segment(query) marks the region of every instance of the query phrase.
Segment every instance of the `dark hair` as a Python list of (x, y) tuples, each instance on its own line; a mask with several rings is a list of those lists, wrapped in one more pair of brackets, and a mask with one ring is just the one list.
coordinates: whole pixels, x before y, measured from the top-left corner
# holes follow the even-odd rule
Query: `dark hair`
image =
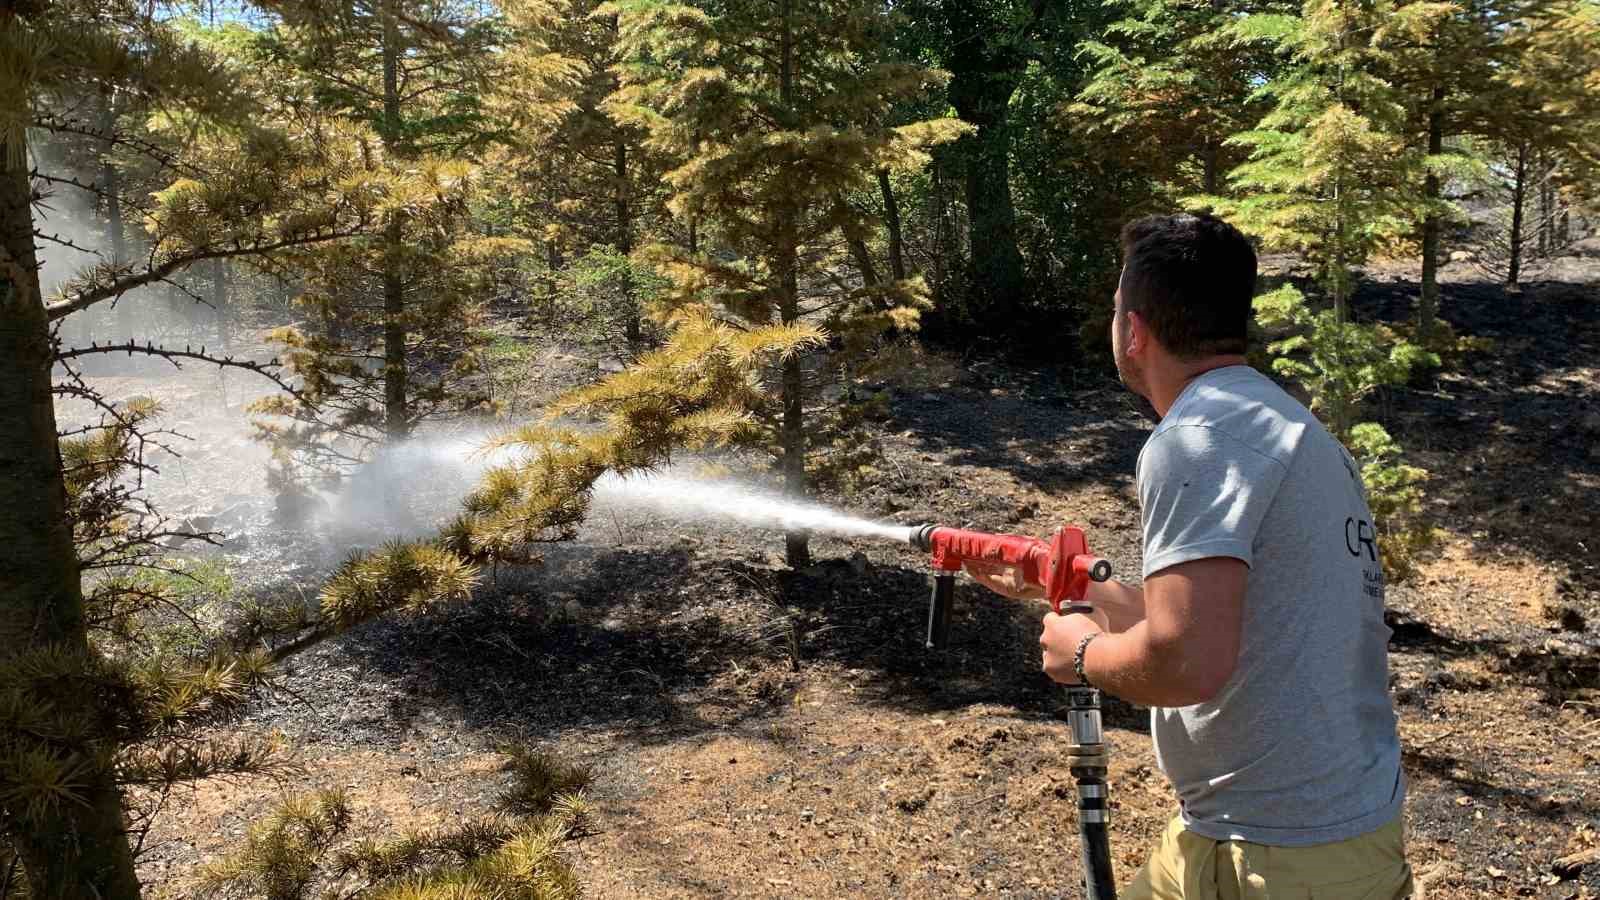
[(1140, 313), (1157, 339), (1174, 355), (1186, 359), (1246, 352), (1248, 326), (1257, 273), (1257, 259), (1249, 240), (1236, 228), (1211, 214), (1151, 215), (1128, 223), (1121, 232), (1124, 266), (1120, 286), (1123, 309)]

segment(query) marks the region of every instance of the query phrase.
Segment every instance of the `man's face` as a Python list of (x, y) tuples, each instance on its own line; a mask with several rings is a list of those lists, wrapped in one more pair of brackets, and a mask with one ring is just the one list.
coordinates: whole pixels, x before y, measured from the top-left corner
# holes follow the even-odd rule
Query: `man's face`
[(1138, 362), (1128, 352), (1132, 342), (1132, 318), (1124, 308), (1120, 285), (1114, 297), (1114, 311), (1111, 323), (1111, 343), (1115, 363), (1121, 382), (1136, 394), (1145, 395), (1143, 375)]

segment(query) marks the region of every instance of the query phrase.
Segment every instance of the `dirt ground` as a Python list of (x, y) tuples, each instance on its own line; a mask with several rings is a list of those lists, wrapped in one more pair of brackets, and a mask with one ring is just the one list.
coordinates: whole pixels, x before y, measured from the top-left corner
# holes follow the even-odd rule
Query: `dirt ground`
[[(951, 648), (932, 654), (921, 647), (928, 584), (924, 560), (908, 547), (817, 538), (813, 568), (788, 572), (773, 534), (619, 515), (596, 515), (577, 543), (552, 547), (543, 569), (502, 572), (470, 603), (418, 618), (378, 621), (293, 661), (282, 692), (253, 712), (241, 729), (288, 738), (304, 769), (279, 781), (217, 782), (173, 797), (143, 849), (145, 881), (183, 896), (196, 863), (227, 851), (282, 792), (344, 785), (373, 826), (434, 823), (487, 807), (501, 785), (496, 748), (515, 741), (554, 749), (594, 766), (595, 832), (569, 846), (593, 897), (1077, 897), (1079, 869), (1073, 795), (1063, 756), (1062, 693), (1038, 672), (1037, 610), (961, 586)], [(1391, 587), (1392, 685), (1406, 755), (1410, 860), (1430, 897), (1600, 898), (1600, 861), (1574, 873), (1552, 872), (1554, 860), (1600, 846), (1600, 519), (1600, 296), (1592, 285), (1538, 284), (1514, 296), (1455, 272), (1442, 311), (1459, 331), (1494, 340), (1494, 349), (1382, 399), (1397, 436), (1433, 474), (1429, 501), (1447, 538), (1413, 583)], [(838, 503), (864, 515), (1044, 535), (1061, 523), (1078, 523), (1125, 577), (1141, 568), (1131, 466), (1150, 424), (1134, 399), (1106, 377), (978, 363), (924, 371), (922, 384), (898, 387), (882, 435), (880, 477)], [(1109, 702), (1114, 864), (1125, 881), (1176, 805), (1152, 758), (1145, 711)], [(1357, 301), (1364, 314), (1403, 317), (1415, 287), (1403, 272), (1381, 273)]]

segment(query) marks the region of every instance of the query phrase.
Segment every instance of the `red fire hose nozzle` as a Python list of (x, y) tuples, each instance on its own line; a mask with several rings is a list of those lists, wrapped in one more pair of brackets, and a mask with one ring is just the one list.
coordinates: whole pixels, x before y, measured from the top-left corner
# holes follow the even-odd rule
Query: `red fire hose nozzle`
[[(1049, 542), (1025, 536), (982, 533), (926, 524), (909, 531), (909, 543), (932, 554), (934, 588), (929, 610), (927, 648), (941, 650), (948, 642), (954, 595), (954, 575), (967, 562), (998, 563), (1019, 569), (1026, 582), (1042, 586), (1055, 612), (1060, 615), (1065, 600), (1071, 611), (1084, 611), (1089, 582), (1109, 580), (1112, 566), (1106, 559), (1090, 555), (1083, 529), (1063, 526)], [(1077, 786), (1085, 900), (1116, 900), (1107, 824), (1106, 749), (1102, 732), (1098, 691), (1083, 683), (1069, 686), (1068, 722), (1071, 726), (1073, 755), (1070, 769)]]
[(1019, 569), (1025, 581), (1043, 587), (1053, 610), (1062, 613), (1062, 603), (1083, 604), (1089, 582), (1104, 582), (1110, 578), (1113, 568), (1108, 560), (1090, 554), (1083, 529), (1072, 526), (1062, 527), (1049, 542), (1027, 536), (979, 532), (928, 524), (911, 529), (910, 542), (920, 549), (931, 551), (933, 567), (940, 573), (953, 573), (962, 569), (965, 561), (998, 563)]

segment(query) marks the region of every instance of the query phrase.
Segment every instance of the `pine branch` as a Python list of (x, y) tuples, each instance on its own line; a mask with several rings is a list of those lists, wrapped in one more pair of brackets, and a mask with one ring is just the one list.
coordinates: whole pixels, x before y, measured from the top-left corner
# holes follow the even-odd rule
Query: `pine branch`
[(101, 345), (92, 341), (90, 346), (56, 351), (55, 360), (59, 362), (83, 356), (108, 353), (126, 353), (130, 356), (136, 353), (164, 358), (176, 368), (182, 369), (181, 359), (191, 359), (216, 365), (220, 368), (233, 368), (249, 371), (268, 379), (299, 400), (302, 393), (276, 373), (281, 366), (276, 358), (267, 363), (238, 359), (231, 356), (219, 357), (207, 354), (203, 345), (196, 351), (188, 345), (181, 351), (148, 343), (142, 346), (131, 340), (126, 343)]
[(151, 142), (131, 137), (113, 130), (102, 129), (73, 119), (49, 113), (34, 116), (32, 127), (59, 134), (69, 134), (99, 140), (114, 146), (127, 148), (151, 158), (163, 167), (193, 175), (204, 175), (196, 168), (181, 162), (175, 154)]
[[(53, 185), (61, 185), (70, 186), (91, 194), (102, 200), (108, 200), (113, 198), (113, 194), (109, 191), (92, 182), (85, 182), (75, 177), (69, 176), (48, 175), (34, 167), (29, 173), (29, 178)], [(117, 195), (116, 199), (119, 199), (124, 206), (138, 206), (131, 199)]]
[(246, 242), (236, 239), (229, 245), (206, 246), (175, 255), (137, 275), (113, 279), (109, 282), (92, 287), (66, 299), (46, 304), (48, 319), (54, 320), (106, 300), (118, 297), (134, 288), (163, 281), (170, 275), (192, 264), (206, 260), (253, 256), (355, 236), (364, 231), (365, 221), (346, 228), (327, 228), (277, 239)]
[(48, 242), (89, 255), (104, 259), (104, 254), (97, 250), (76, 243), (69, 238), (63, 238), (58, 234), (47, 234), (41, 230), (34, 228), (33, 233), (36, 240)]
[(187, 286), (169, 277), (161, 279), (158, 283), (165, 284), (188, 297), (197, 303), (214, 311), (216, 307), (213, 303)]

